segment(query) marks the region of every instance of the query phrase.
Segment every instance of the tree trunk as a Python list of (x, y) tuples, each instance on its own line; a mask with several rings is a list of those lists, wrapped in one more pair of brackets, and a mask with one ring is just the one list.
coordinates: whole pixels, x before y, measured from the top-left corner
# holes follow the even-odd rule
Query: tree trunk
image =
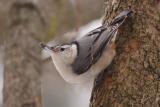
[[(106, 0), (105, 5), (106, 3), (105, 10), (106, 10), (105, 15), (105, 20), (110, 20), (116, 15), (120, 12), (126, 9), (131, 8), (133, 11), (133, 13), (129, 19), (123, 25), (120, 29), (116, 44), (117, 44), (117, 54), (110, 69), (104, 70), (106, 71), (103, 75), (103, 77), (99, 82), (95, 84), (90, 101), (90, 107), (160, 107), (160, 10), (159, 8), (160, 4), (160, 0)], [(107, 70), (111, 70), (113, 74), (109, 74)]]
[(18, 1), (16, 2), (12, 2), (10, 6), (8, 11), (9, 15), (8, 24), (8, 28), (7, 32), (5, 36), (5, 56), (4, 79), (3, 100), (3, 107), (42, 107), (41, 104), (41, 83), (40, 79), (42, 70), (42, 65), (40, 55), (40, 50), (39, 43), (42, 37), (41, 31), (43, 31), (44, 21), (37, 7), (31, 2), (26, 2)]

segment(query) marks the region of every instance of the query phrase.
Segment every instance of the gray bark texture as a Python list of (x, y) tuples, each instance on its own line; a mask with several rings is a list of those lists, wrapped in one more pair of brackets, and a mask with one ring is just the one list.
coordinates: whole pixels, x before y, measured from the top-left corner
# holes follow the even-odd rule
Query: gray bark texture
[(3, 100), (3, 107), (42, 107), (41, 100), (41, 83), (40, 79), (42, 71), (42, 62), (40, 56), (41, 51), (40, 53), (39, 43), (42, 37), (41, 31), (45, 25), (43, 18), (36, 5), (35, 5), (31, 2), (23, 2), (17, 1), (11, 3), (8, 9), (8, 21), (7, 32), (4, 38), (5, 54), (5, 59), (4, 57), (5, 62), (4, 73), (4, 79)]
[[(95, 83), (90, 101), (90, 107), (160, 107), (160, 7), (160, 0), (106, 0), (105, 5), (105, 20), (109, 21), (116, 15), (120, 12), (126, 9), (131, 8), (133, 12), (132, 16), (126, 21), (120, 29), (116, 44), (117, 44), (117, 54), (110, 68), (106, 69), (104, 73), (100, 75), (100, 79), (99, 79)], [(108, 73), (109, 69), (112, 74)]]

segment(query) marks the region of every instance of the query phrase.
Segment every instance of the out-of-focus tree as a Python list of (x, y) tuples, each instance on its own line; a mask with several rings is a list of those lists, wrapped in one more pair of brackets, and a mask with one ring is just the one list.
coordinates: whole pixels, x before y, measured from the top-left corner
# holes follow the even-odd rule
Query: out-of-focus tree
[(92, 94), (91, 100), (90, 107), (144, 107), (160, 107), (160, 12), (159, 8), (160, 0), (106, 0), (105, 5), (106, 3), (106, 13), (105, 20), (109, 21), (116, 15), (120, 12), (126, 9), (130, 8), (134, 11), (132, 15), (120, 29), (118, 38), (117, 43), (117, 55), (113, 61), (112, 70), (112, 75), (107, 74), (107, 69), (104, 76), (99, 84), (95, 84)]
[(8, 11), (8, 26), (7, 31), (5, 34), (4, 40), (5, 52), (5, 56), (4, 60), (5, 60), (4, 75), (4, 79), (3, 100), (3, 107), (42, 107), (41, 100), (41, 83), (40, 79), (42, 71), (42, 62), (40, 56), (40, 50), (38, 45), (42, 37), (42, 32), (45, 25), (45, 21), (36, 5), (33, 4), (35, 3), (29, 2), (25, 2), (18, 1), (11, 3), (11, 4)]
[[(62, 34), (67, 31), (75, 28), (76, 24), (76, 20), (74, 16), (74, 11), (69, 2), (69, 0), (10, 0), (0, 0), (0, 8), (1, 8), (0, 12), (3, 11), (0, 15), (1, 15), (0, 20), (1, 24), (0, 28), (0, 32), (4, 32), (4, 36), (0, 35), (0, 46), (1, 44), (5, 47), (4, 70), (4, 77), (3, 100), (3, 107), (42, 107), (41, 100), (41, 83), (40, 79), (41, 79), (43, 63), (41, 59), (41, 51), (39, 47), (39, 41), (48, 41), (52, 39), (56, 35)], [(81, 24), (87, 23), (89, 20), (100, 17), (100, 13), (94, 11), (94, 8), (102, 6), (98, 3), (96, 3), (96, 0), (85, 0), (87, 4), (93, 2), (94, 5), (90, 6), (92, 9), (84, 11), (84, 9), (88, 8), (86, 4), (83, 9), (81, 6), (86, 3), (79, 3), (80, 7), (82, 13), (78, 13), (78, 17), (81, 17)]]

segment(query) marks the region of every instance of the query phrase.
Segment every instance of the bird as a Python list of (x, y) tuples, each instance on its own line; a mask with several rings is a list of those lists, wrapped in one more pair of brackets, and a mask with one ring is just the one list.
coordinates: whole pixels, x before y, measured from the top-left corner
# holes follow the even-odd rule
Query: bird
[(97, 28), (91, 31), (85, 35), (79, 38), (77, 38), (69, 43), (58, 44), (54, 46), (49, 46), (43, 43), (39, 45), (50, 55), (57, 70), (62, 77), (66, 82), (79, 84), (77, 83), (83, 83), (97, 77), (97, 75), (109, 66), (113, 60), (116, 54), (116, 46), (115, 42), (119, 27), (124, 23), (126, 19), (133, 12), (130, 10), (125, 10), (121, 12), (114, 18), (113, 18), (111, 22), (109, 23), (104, 24)]

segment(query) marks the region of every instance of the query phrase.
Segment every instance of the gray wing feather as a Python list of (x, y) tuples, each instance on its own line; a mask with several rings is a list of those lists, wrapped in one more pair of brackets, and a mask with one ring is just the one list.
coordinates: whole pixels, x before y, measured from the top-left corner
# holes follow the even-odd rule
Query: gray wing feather
[[(103, 31), (96, 32), (99, 30), (91, 32), (90, 33), (78, 40), (76, 40), (76, 42), (78, 46), (78, 55), (73, 64), (72, 63), (73, 70), (76, 74), (80, 74), (84, 73), (87, 69), (89, 69), (92, 64), (93, 55), (92, 57), (92, 55), (94, 50), (91, 49), (95, 49), (95, 46), (93, 46), (93, 43), (96, 38), (97, 37), (101, 34), (99, 33)], [(94, 37), (93, 35), (94, 33)]]
[(73, 71), (77, 74), (81, 74), (87, 71), (91, 66), (92, 65), (97, 61), (103, 52), (104, 48), (106, 48), (107, 44), (109, 44), (111, 39), (114, 35), (114, 34), (117, 29), (113, 29), (109, 28), (110, 29), (105, 29), (99, 28), (103, 30), (99, 30), (99, 32), (97, 32), (92, 35), (87, 35), (80, 39), (76, 41), (78, 46), (78, 51), (79, 49), (78, 55), (73, 64), (72, 63)]
[(104, 25), (90, 32), (83, 37), (75, 41), (78, 47), (78, 54), (75, 60), (72, 65), (73, 71), (77, 74), (81, 74), (85, 72), (94, 64), (95, 64), (102, 54), (106, 47), (107, 48), (111, 42), (112, 39), (116, 36), (118, 29), (118, 28), (124, 21), (130, 12), (131, 11), (127, 11), (120, 13), (120, 17), (116, 17), (110, 24), (111, 25)]

